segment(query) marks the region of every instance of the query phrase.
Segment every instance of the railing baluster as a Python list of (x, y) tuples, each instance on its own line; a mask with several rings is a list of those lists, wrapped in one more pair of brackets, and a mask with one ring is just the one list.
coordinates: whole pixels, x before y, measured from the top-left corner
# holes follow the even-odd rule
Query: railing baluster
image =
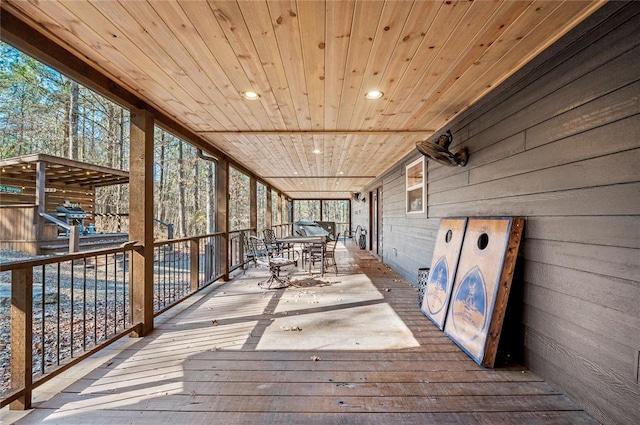
[(125, 327), (127, 322), (126, 297), (126, 287), (127, 289), (126, 280), (127, 258), (126, 252), (121, 253), (122, 257), (122, 310), (123, 324)]
[(74, 260), (71, 260), (70, 263), (71, 291), (70, 312), (70, 341), (71, 359), (74, 355), (74, 315), (75, 311), (74, 306), (74, 288), (75, 284), (74, 279), (75, 275), (74, 270)]
[(42, 309), (41, 316), (41, 348), (42, 352), (41, 359), (41, 373), (45, 374), (45, 362), (46, 346), (45, 323), (45, 304), (46, 282), (46, 278), (45, 265), (42, 265), (42, 270), (41, 274), (42, 278), (41, 309)]
[(61, 273), (61, 265), (60, 261), (57, 265), (57, 324), (56, 337), (57, 343), (56, 341), (57, 347), (57, 365), (60, 366), (61, 354), (61, 343), (60, 339), (61, 331), (61, 296), (60, 298), (61, 292), (61, 283), (60, 279)]
[(86, 301), (87, 293), (87, 262), (85, 257), (83, 260), (84, 267), (83, 270), (83, 321), (82, 325), (83, 333), (83, 343), (82, 345), (84, 351), (87, 347), (86, 328), (86, 320), (87, 318), (86, 313), (87, 305)]
[(99, 260), (97, 254), (94, 258), (94, 314), (93, 312), (94, 318), (94, 333), (93, 344), (97, 346), (98, 336), (98, 332), (97, 334), (98, 328), (98, 287), (97, 283), (98, 279), (98, 262)]
[(113, 320), (114, 328), (113, 333), (116, 334), (117, 332), (118, 321), (117, 310), (117, 301), (118, 303), (117, 296), (117, 262), (116, 253), (113, 254), (113, 281), (114, 291), (113, 314), (114, 318)]
[(103, 304), (104, 305), (103, 309), (104, 313), (104, 326), (103, 331), (104, 335), (104, 339), (106, 339), (108, 334), (108, 276), (108, 254), (105, 254), (104, 272), (104, 284), (105, 292)]
[(165, 248), (164, 246), (162, 260), (163, 258), (163, 286), (162, 297), (158, 301), (159, 307), (164, 307), (164, 302), (166, 298), (167, 294), (167, 287), (168, 279), (167, 272), (168, 274), (167, 267), (167, 257), (169, 253), (168, 248), (172, 245), (168, 244)]

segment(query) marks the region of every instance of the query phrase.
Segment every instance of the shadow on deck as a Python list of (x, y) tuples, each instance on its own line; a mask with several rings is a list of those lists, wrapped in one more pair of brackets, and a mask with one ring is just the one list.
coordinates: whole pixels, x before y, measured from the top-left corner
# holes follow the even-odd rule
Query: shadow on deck
[(66, 388), (48, 400), (34, 401), (35, 409), (16, 424), (108, 424), (130, 423), (141, 424), (248, 424), (277, 424), (505, 423), (595, 423), (569, 399), (536, 376), (520, 367), (505, 367), (489, 370), (475, 364), (419, 311), (416, 289), (365, 251), (348, 242), (337, 251), (339, 274), (309, 275), (300, 271), (291, 275), (295, 285), (283, 290), (263, 290), (256, 284), (267, 277), (267, 270), (250, 268), (245, 273), (160, 317), (155, 332), (142, 339), (125, 341), (115, 355), (92, 370), (76, 373)]

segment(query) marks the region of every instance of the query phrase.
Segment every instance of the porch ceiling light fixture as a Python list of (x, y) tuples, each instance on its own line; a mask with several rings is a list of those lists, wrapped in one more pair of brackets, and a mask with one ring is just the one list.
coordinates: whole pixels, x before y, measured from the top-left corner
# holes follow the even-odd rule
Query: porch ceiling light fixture
[(467, 146), (460, 149), (455, 153), (450, 152), (448, 148), (453, 139), (451, 131), (447, 129), (447, 132), (441, 135), (434, 143), (426, 140), (417, 142), (416, 145), (417, 150), (426, 156), (441, 164), (449, 166), (458, 166), (462, 167), (467, 164), (469, 156)]
[(374, 100), (382, 98), (384, 94), (382, 91), (376, 90), (371, 90), (365, 94), (365, 98), (370, 100)]
[(241, 93), (242, 97), (248, 100), (257, 100), (261, 97), (260, 96), (258, 93), (251, 91), (244, 91), (242, 92)]

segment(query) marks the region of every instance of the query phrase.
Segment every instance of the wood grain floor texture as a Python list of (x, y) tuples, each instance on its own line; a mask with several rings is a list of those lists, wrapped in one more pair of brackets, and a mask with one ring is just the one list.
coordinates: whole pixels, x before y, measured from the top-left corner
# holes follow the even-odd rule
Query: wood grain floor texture
[(339, 246), (337, 255), (340, 274), (310, 275), (298, 270), (290, 276), (294, 286), (277, 290), (263, 290), (256, 284), (266, 278), (266, 270), (249, 268), (245, 273), (209, 291), (179, 313), (166, 313), (152, 334), (133, 343), (109, 361), (91, 371), (53, 397), (40, 403), (16, 424), (229, 424), (590, 424), (595, 422), (568, 398), (532, 373), (517, 365), (487, 370), (475, 364), (420, 312), (415, 288), (365, 251), (348, 242)]

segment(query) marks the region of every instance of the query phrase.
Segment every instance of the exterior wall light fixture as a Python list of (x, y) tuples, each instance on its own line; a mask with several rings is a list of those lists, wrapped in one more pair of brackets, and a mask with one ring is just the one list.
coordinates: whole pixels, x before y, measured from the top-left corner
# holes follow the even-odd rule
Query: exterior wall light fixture
[(450, 152), (448, 149), (453, 139), (451, 131), (447, 129), (447, 132), (438, 137), (438, 139), (434, 142), (426, 140), (417, 142), (416, 147), (422, 154), (439, 163), (449, 166), (458, 166), (462, 167), (467, 164), (469, 156), (467, 146), (460, 149), (455, 153)]

